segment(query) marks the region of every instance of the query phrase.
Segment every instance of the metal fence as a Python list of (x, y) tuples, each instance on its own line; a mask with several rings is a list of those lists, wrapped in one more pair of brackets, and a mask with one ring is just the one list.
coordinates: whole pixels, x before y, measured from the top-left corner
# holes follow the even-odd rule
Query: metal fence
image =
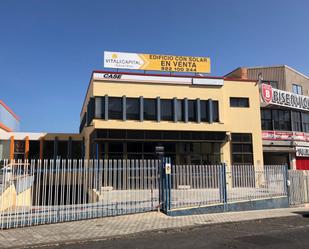
[(309, 171), (303, 170), (289, 170), (289, 176), (288, 174), (289, 184), (289, 201), (291, 205), (300, 205), (305, 203), (309, 203)]
[(287, 185), (286, 187), (287, 174), (286, 167), (281, 165), (270, 166), (266, 166), (261, 170), (257, 170), (251, 165), (233, 165), (229, 168), (224, 165), (176, 165), (172, 167), (171, 182), (171, 209), (198, 206), (245, 201), (283, 196), (287, 196)]
[(0, 225), (1, 229), (8, 228), (35, 225), (92, 218), (149, 211), (157, 209), (159, 205), (159, 181), (159, 160), (43, 160), (34, 160), (30, 161), (5, 161), (0, 175), (1, 180), (0, 211)]

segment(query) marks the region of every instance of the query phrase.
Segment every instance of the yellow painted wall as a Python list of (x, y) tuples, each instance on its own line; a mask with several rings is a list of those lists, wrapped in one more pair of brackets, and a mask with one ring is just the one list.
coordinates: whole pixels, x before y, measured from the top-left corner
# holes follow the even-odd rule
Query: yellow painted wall
[(12, 184), (1, 194), (0, 199), (0, 211), (10, 210), (14, 210), (15, 208), (22, 207), (30, 207), (31, 205), (31, 188), (29, 188), (22, 192), (18, 194), (17, 193), (14, 185)]
[[(155, 130), (200, 131), (224, 131), (228, 133), (238, 132), (241, 133), (252, 133), (253, 142), (254, 162), (255, 166), (261, 166), (263, 162), (261, 128), (259, 91), (257, 82), (238, 81), (224, 80), (224, 86), (204, 86), (180, 84), (166, 84), (132, 83), (112, 81), (95, 81), (91, 84), (94, 88), (90, 88), (93, 92), (92, 94), (88, 93), (86, 97), (95, 96), (104, 96), (104, 95), (120, 97), (124, 95), (128, 97), (134, 97), (155, 98), (159, 96), (162, 99), (166, 98), (171, 99), (175, 97), (181, 99), (185, 98), (192, 99), (200, 98), (202, 100), (212, 99), (219, 101), (219, 113), (220, 123), (195, 123), (173, 122), (163, 121), (159, 122), (153, 121), (142, 121), (144, 122), (130, 120), (126, 121), (116, 120), (92, 120), (93, 128), (84, 129), (83, 134), (86, 138), (93, 129), (114, 129)], [(235, 108), (229, 106), (229, 97), (249, 97), (250, 101), (250, 108)], [(226, 142), (222, 149), (222, 160), (230, 164), (231, 160), (230, 146), (230, 142)], [(86, 144), (86, 155), (89, 155), (89, 145)], [(84, 105), (83, 111), (86, 110)], [(88, 103), (88, 99), (84, 103)]]

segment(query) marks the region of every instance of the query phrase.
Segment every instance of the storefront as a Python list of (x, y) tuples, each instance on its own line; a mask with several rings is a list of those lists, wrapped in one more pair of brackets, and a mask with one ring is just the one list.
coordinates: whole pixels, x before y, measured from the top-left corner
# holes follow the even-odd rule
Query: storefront
[(170, 157), (174, 163), (182, 164), (213, 164), (223, 162), (230, 164), (249, 164), (259, 166), (263, 166), (261, 131), (259, 109), (259, 90), (255, 81), (241, 80), (227, 80), (217, 77), (177, 76), (146, 74), (93, 71), (82, 109), (80, 131), (84, 139), (85, 157), (103, 159), (109, 158), (118, 159), (126, 158), (131, 159), (155, 159), (155, 146), (159, 145), (164, 146), (165, 154)]
[(269, 85), (262, 84), (261, 89), (262, 100), (263, 100), (261, 111), (262, 129), (264, 160), (266, 164), (287, 164), (292, 169), (309, 169), (309, 153), (307, 153), (309, 148), (309, 98), (305, 96), (285, 91), (274, 89)]

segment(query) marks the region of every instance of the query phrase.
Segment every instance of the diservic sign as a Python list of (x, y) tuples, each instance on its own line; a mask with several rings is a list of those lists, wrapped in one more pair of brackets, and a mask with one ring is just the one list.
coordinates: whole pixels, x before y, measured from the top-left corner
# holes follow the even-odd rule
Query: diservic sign
[(303, 110), (309, 111), (309, 97), (303, 95), (299, 95), (294, 93), (289, 92), (273, 88), (272, 87), (272, 86), (266, 84), (262, 84), (261, 87), (261, 93), (263, 101), (269, 104), (277, 105)]
[(210, 73), (210, 58), (206, 57), (179, 56), (171, 55), (142, 54), (132, 53), (116, 52), (104, 51), (104, 67), (107, 68), (130, 69), (147, 70), (163, 71), (176, 72), (183, 72), (206, 73)]

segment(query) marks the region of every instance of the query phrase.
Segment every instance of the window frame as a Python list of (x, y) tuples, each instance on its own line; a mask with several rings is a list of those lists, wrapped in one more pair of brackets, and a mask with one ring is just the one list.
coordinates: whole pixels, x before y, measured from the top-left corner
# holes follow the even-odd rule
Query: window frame
[(250, 108), (250, 101), (249, 97), (231, 97), (229, 98), (230, 102), (230, 107), (235, 108)]

